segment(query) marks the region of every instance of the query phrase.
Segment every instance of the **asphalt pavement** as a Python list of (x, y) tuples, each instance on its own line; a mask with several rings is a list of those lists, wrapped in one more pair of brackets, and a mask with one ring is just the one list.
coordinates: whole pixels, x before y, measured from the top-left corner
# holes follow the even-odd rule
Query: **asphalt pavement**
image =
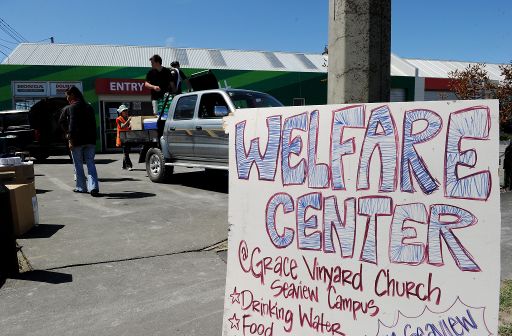
[(100, 197), (94, 198), (87, 194), (72, 193), (74, 185), (72, 165), (66, 157), (50, 158), (46, 163), (35, 165), (36, 185), (41, 223), (18, 241), (33, 271), (24, 274), (18, 279), (9, 279), (0, 290), (0, 335), (221, 335), (223, 299), (226, 271), (225, 254), (205, 250), (226, 240), (228, 229), (227, 219), (228, 181), (226, 174), (183, 168), (178, 168), (168, 184), (155, 184), (148, 180), (143, 163), (135, 166), (133, 171), (122, 170), (119, 155), (97, 155), (97, 166), (100, 182)]
[[(73, 193), (73, 168), (66, 157), (52, 158), (43, 164), (36, 165), (36, 180), (41, 224), (18, 241), (33, 271), (22, 274), (18, 279), (9, 279), (0, 289), (0, 335), (221, 335), (223, 302), (226, 266), (226, 255), (210, 249), (226, 240), (228, 229), (227, 209), (228, 199), (228, 180), (225, 174), (182, 168), (178, 168), (168, 184), (152, 184), (147, 177), (143, 164), (135, 165), (135, 170), (130, 172), (121, 169), (121, 154), (115, 155), (98, 155), (97, 164), (100, 180), (100, 198)], [(512, 279), (512, 193), (503, 193), (501, 198), (502, 216), (502, 279)]]

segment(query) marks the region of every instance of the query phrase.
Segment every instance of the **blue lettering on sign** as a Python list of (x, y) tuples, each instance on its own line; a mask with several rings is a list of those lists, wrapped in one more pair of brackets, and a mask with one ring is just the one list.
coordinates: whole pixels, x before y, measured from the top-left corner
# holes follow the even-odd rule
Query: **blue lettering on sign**
[(304, 159), (301, 159), (298, 164), (291, 166), (290, 157), (292, 154), (299, 156), (303, 148), (303, 143), (300, 137), (291, 138), (293, 130), (297, 130), (306, 131), (307, 127), (307, 113), (303, 113), (286, 119), (285, 118), (282, 134), (282, 173), (283, 185), (300, 185), (304, 183), (306, 178), (306, 163)]
[(490, 194), (491, 188), (491, 175), (489, 170), (479, 172), (463, 177), (459, 177), (458, 170), (459, 165), (471, 168), (475, 167), (477, 160), (477, 152), (473, 149), (461, 151), (461, 143), (463, 139), (480, 140), (486, 140), (489, 138), (490, 124), (490, 112), (488, 108), (480, 107), (474, 107), (469, 109), (456, 112), (451, 114), (449, 118), (445, 153), (445, 196), (453, 198), (457, 198), (479, 200), (487, 200)]
[[(439, 134), (442, 126), (442, 120), (440, 116), (433, 111), (425, 110), (412, 110), (405, 113), (403, 129), (403, 138), (401, 168), (401, 191), (410, 192), (414, 192), (412, 178), (413, 174), (424, 194), (430, 194), (439, 188), (438, 183), (431, 175), (423, 159), (415, 149), (415, 145), (427, 142)], [(422, 131), (418, 133), (412, 134), (414, 123), (421, 120), (427, 121), (427, 127)]]
[[(464, 228), (475, 225), (478, 219), (470, 212), (464, 209), (454, 206), (441, 204), (431, 206), (431, 211), (428, 232), (428, 243), (429, 249), (428, 262), (433, 265), (440, 266), (444, 265), (441, 241), (441, 237), (445, 241), (457, 265), (461, 270), (479, 272), (480, 268), (475, 262), (470, 254), (465, 248), (457, 237), (454, 235), (452, 230)], [(443, 216), (454, 216), (456, 220), (450, 219), (443, 221)]]
[(465, 314), (461, 316), (449, 316), (438, 321), (429, 323), (419, 326), (414, 326), (409, 323), (404, 326), (403, 332), (397, 331), (393, 331), (385, 336), (427, 336), (458, 336), (471, 335), (474, 330), (480, 330), (469, 309), (466, 309)]
[(319, 132), (318, 128), (319, 120), (319, 111), (312, 111), (310, 117), (310, 121), (308, 143), (308, 186), (311, 188), (327, 188), (329, 185), (329, 170), (328, 165), (324, 164), (319, 164), (316, 162), (317, 158), (318, 144), (318, 136)]
[(332, 186), (334, 190), (346, 190), (342, 157), (345, 155), (354, 154), (355, 150), (355, 142), (353, 137), (343, 142), (343, 134), (345, 128), (364, 128), (365, 114), (364, 106), (360, 105), (339, 110), (333, 111), (333, 115), (331, 135), (331, 164)]
[(245, 134), (246, 120), (236, 124), (235, 144), (236, 154), (237, 170), (239, 179), (244, 179), (248, 180), (252, 166), (255, 164), (258, 171), (259, 180), (273, 181), (275, 177), (277, 166), (277, 162), (280, 144), (281, 130), (281, 116), (272, 116), (267, 118), (268, 140), (265, 152), (262, 156), (260, 148), (259, 137), (255, 138), (250, 141), (249, 152), (246, 151), (244, 138)]
[(359, 215), (366, 216), (367, 218), (365, 235), (363, 249), (361, 253), (360, 260), (376, 264), (378, 263), (377, 256), (377, 227), (378, 217), (391, 215), (392, 203), (392, 197), (369, 196), (367, 197), (363, 197), (359, 199)]
[(316, 214), (306, 219), (306, 213), (308, 208), (312, 208), (318, 210), (322, 209), (321, 208), (322, 197), (320, 193), (312, 193), (310, 194), (304, 195), (298, 198), (297, 203), (297, 220), (298, 246), (300, 249), (311, 250), (320, 250), (322, 245), (322, 233), (318, 230), (309, 234), (306, 233), (306, 229), (318, 229), (318, 220)]
[(285, 214), (294, 211), (294, 203), (292, 198), (289, 194), (283, 193), (278, 193), (273, 196), (269, 201), (267, 205), (266, 216), (266, 226), (269, 237), (273, 244), (278, 248), (282, 248), (286, 247), (291, 244), (294, 238), (294, 231), (289, 228), (285, 228), (282, 235), (279, 234), (276, 227), (276, 216), (278, 207), (282, 205)]
[(358, 172), (357, 185), (358, 190), (367, 190), (370, 188), (369, 183), (370, 165), (374, 152), (378, 149), (381, 165), (379, 192), (391, 192), (396, 190), (398, 139), (395, 123), (388, 106), (383, 106), (373, 110), (369, 120), (368, 125), (362, 147)]

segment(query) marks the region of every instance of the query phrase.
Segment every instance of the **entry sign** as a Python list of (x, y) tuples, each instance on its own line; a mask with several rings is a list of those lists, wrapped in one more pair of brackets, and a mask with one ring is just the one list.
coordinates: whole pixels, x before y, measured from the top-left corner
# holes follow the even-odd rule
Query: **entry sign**
[(229, 249), (223, 335), (408, 335), (497, 335), (500, 267), (500, 218), (498, 170), (498, 100), (423, 102), (353, 105), (310, 106), (239, 110), (227, 121), (230, 138)]

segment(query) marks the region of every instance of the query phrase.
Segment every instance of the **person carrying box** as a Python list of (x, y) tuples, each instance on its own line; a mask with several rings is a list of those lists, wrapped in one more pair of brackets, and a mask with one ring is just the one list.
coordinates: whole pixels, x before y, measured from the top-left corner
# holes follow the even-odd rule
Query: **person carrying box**
[(124, 105), (120, 105), (117, 111), (119, 113), (119, 117), (116, 120), (117, 131), (116, 144), (117, 147), (123, 147), (123, 164), (122, 169), (132, 171), (133, 169), (132, 163), (129, 156), (130, 150), (130, 146), (126, 143), (123, 145), (121, 141), (120, 134), (122, 132), (131, 130), (131, 117), (128, 116), (128, 111), (129, 111), (128, 107)]

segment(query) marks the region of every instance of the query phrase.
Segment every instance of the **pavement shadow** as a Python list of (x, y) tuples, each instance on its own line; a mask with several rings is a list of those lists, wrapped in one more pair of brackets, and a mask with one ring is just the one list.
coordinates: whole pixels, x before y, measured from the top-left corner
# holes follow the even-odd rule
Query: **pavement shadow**
[(39, 165), (45, 164), (71, 164), (72, 162), (73, 161), (69, 158), (48, 158), (43, 161), (37, 162), (36, 160), (35, 163)]
[(51, 237), (57, 232), (64, 227), (64, 225), (48, 224), (40, 224), (37, 226), (35, 226), (30, 230), (24, 234), (19, 238), (24, 239), (34, 239), (49, 238)]
[(118, 160), (110, 159), (95, 159), (95, 164), (109, 164), (115, 162), (119, 161)]
[(192, 172), (180, 173), (173, 174), (171, 179), (168, 184), (182, 185), (183, 186), (210, 191), (222, 193), (228, 193), (228, 182), (229, 180), (227, 172), (223, 171), (196, 171)]
[(140, 192), (134, 191), (124, 191), (126, 192), (112, 193), (101, 193), (97, 196), (99, 197), (103, 197), (109, 199), (119, 199), (117, 200), (124, 199), (139, 199), (151, 197), (155, 197), (157, 195), (153, 193)]
[(130, 178), (126, 178), (127, 177), (123, 178), (99, 178), (98, 181), (101, 182), (127, 182), (136, 181), (140, 181), (140, 179)]
[(69, 283), (73, 281), (73, 278), (71, 274), (42, 270), (34, 270), (16, 275), (11, 277), (12, 279), (28, 281), (45, 283), (54, 284), (58, 284)]
[[(49, 158), (38, 164), (41, 164), (49, 165), (56, 164), (72, 164), (72, 160), (69, 158)], [(111, 159), (95, 159), (95, 163), (96, 165), (109, 164), (117, 161), (119, 160)]]
[(44, 194), (52, 191), (53, 190), (38, 189), (36, 189), (36, 194)]

